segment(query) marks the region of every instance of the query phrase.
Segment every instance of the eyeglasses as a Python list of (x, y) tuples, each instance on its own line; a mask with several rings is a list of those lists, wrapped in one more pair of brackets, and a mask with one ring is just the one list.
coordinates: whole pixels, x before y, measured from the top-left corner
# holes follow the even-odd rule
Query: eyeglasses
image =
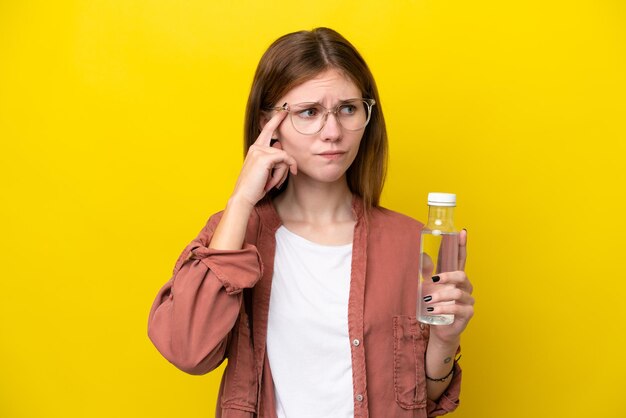
[(305, 135), (313, 135), (319, 133), (325, 125), (328, 119), (328, 115), (332, 113), (342, 128), (351, 131), (357, 131), (363, 129), (369, 122), (371, 115), (371, 108), (376, 103), (374, 99), (362, 99), (358, 98), (343, 101), (332, 109), (328, 109), (318, 103), (312, 102), (308, 102), (291, 105), (285, 105), (281, 107), (275, 107), (268, 109), (288, 112), (293, 126), (296, 131)]

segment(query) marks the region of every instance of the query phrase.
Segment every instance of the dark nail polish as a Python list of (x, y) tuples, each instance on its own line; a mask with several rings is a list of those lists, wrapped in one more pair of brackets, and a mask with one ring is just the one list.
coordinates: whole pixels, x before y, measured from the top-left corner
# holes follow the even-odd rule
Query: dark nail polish
[(429, 312), (430, 312), (434, 311), (434, 307), (428, 307), (425, 309)]
[(425, 296), (423, 299), (424, 302), (428, 302), (432, 300), (432, 296), (428, 295), (430, 296)]
[(434, 281), (435, 283), (440, 281), (440, 277), (438, 276), (433, 276), (432, 279), (433, 283)]

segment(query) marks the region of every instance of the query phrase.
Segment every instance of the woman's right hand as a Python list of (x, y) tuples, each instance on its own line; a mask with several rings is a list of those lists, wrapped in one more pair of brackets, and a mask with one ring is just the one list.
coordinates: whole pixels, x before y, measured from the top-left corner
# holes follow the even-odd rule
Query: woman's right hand
[(285, 118), (288, 112), (279, 110), (265, 125), (254, 144), (250, 146), (236, 184), (232, 197), (245, 202), (252, 207), (270, 190), (276, 186), (280, 188), (290, 172), (295, 175), (297, 174), (297, 165), (295, 159), (285, 152), (279, 142), (271, 144), (273, 132), (277, 129)]
[(234, 190), (209, 244), (209, 248), (223, 250), (239, 250), (243, 248), (249, 217), (255, 205), (271, 188), (281, 185), (286, 179), (289, 173), (297, 174), (296, 160), (284, 151), (278, 142), (272, 146), (271, 142), (273, 133), (279, 126), (288, 112), (279, 111), (266, 123), (254, 144), (250, 146), (245, 159)]

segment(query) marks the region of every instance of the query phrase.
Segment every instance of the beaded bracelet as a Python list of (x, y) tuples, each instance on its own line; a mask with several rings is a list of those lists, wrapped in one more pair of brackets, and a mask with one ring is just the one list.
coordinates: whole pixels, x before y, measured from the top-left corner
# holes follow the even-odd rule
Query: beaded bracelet
[(450, 371), (446, 376), (437, 379), (429, 377), (428, 375), (425, 375), (427, 380), (438, 382), (443, 382), (449, 378), (453, 374), (455, 367), (454, 367), (456, 363), (460, 360), (461, 356), (458, 357), (458, 358), (454, 360), (452, 369)]

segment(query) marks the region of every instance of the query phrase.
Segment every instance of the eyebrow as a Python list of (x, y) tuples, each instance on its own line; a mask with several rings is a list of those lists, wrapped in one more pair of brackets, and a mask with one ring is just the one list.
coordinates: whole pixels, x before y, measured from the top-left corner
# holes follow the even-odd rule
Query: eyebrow
[[(333, 107), (354, 100), (359, 100), (362, 98), (358, 97), (354, 97), (346, 99), (340, 99), (334, 106), (330, 106)], [(321, 101), (317, 100), (319, 101), (305, 101), (294, 103), (293, 104), (293, 105), (306, 104), (317, 104), (321, 106), (325, 106), (321, 103)]]

